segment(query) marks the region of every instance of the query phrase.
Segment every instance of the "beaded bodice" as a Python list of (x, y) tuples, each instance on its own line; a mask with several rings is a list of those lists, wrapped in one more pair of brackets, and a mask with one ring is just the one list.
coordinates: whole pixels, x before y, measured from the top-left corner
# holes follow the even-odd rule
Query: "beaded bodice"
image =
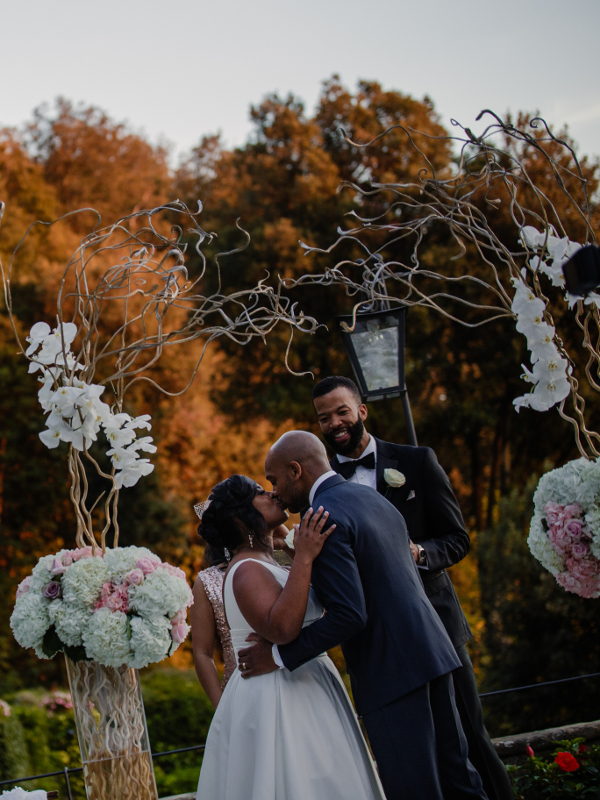
[(237, 666), (236, 659), (231, 637), (231, 633), (225, 617), (222, 593), (223, 581), (223, 571), (216, 566), (202, 570), (199, 575), (213, 609), (217, 633), (222, 646), (224, 662), (224, 674), (222, 684), (223, 689)]

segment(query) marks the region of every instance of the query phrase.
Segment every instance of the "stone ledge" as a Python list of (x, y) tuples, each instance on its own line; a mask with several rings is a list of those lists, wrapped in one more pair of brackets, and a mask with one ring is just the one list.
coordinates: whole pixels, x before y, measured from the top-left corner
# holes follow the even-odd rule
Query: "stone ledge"
[(536, 751), (554, 750), (554, 741), (582, 737), (589, 741), (600, 739), (600, 719), (592, 722), (582, 723), (536, 731), (492, 739), (495, 748), (499, 756), (504, 759), (514, 756), (525, 755), (527, 745), (531, 747)]

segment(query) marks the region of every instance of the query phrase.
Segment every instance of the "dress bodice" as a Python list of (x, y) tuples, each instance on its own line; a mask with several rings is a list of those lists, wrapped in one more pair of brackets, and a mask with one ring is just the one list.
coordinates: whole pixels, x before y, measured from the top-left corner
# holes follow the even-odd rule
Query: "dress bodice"
[(222, 592), (224, 571), (215, 565), (199, 572), (199, 576), (213, 609), (217, 634), (222, 646), (224, 665), (224, 674), (221, 686), (224, 688), (236, 667), (236, 657), (233, 649), (230, 630), (225, 616)]
[[(245, 559), (236, 563), (230, 570), (225, 581), (223, 593), (225, 609), (231, 632), (231, 639), (236, 659), (240, 649), (250, 646), (252, 644), (245, 641), (247, 637), (253, 630), (242, 614), (236, 602), (233, 590), (233, 574), (240, 564), (250, 560), (254, 561), (270, 571), (283, 588), (286, 584), (289, 574), (288, 570), (278, 565), (254, 559)], [(312, 588), (310, 588), (308, 603), (303, 623), (303, 627), (312, 623), (320, 618), (323, 614), (323, 608)]]

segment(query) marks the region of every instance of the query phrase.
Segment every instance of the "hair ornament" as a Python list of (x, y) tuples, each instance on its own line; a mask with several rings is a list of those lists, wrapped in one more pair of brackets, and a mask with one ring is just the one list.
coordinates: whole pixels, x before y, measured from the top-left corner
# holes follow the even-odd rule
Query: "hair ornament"
[(207, 499), (206, 501), (200, 502), (194, 505), (195, 512), (200, 520), (202, 520), (203, 515), (209, 506), (211, 501)]

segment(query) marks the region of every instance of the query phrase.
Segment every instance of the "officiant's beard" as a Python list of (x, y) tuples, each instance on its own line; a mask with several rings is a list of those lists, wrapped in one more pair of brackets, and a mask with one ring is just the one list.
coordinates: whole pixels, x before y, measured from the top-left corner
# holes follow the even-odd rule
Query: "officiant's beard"
[(323, 437), (332, 449), (339, 455), (346, 456), (356, 450), (359, 445), (364, 434), (364, 425), (363, 420), (359, 417), (356, 423), (346, 428), (350, 437), (347, 443), (340, 445), (334, 437), (334, 433), (323, 433)]

